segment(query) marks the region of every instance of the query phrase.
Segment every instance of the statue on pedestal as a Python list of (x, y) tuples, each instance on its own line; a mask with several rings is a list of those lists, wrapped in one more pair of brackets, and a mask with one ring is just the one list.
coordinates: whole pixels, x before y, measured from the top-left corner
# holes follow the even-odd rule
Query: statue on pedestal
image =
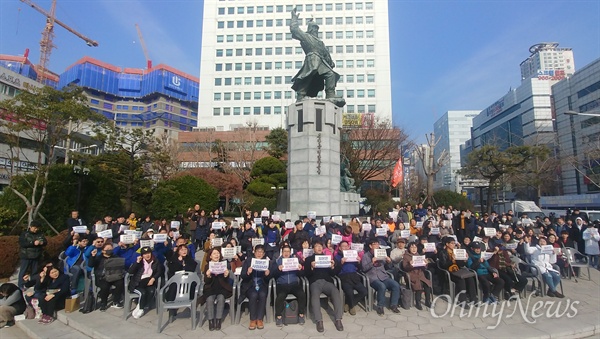
[(327, 48), (324, 44), (318, 37), (319, 26), (311, 19), (308, 23), (308, 28), (306, 32), (302, 31), (299, 27), (299, 17), (295, 7), (291, 13), (291, 17), (290, 30), (293, 38), (300, 41), (302, 48), (306, 54), (303, 66), (299, 71), (292, 79), (293, 84), (292, 87), (297, 93), (297, 101), (301, 101), (306, 97), (316, 97), (319, 92), (325, 89), (326, 99), (330, 101), (339, 107), (343, 107), (346, 103), (344, 99), (335, 95), (335, 88), (340, 77), (333, 69), (335, 65)]
[(356, 193), (355, 181), (352, 177), (350, 172), (348, 168), (349, 166), (349, 161), (346, 156), (342, 155), (340, 166), (340, 188), (341, 192)]

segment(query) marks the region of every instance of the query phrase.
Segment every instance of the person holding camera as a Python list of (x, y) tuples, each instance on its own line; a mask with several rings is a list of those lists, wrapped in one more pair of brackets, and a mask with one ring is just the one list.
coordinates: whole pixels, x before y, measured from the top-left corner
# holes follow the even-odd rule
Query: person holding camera
[(37, 273), (38, 267), (38, 263), (43, 253), (43, 247), (47, 245), (47, 240), (41, 232), (41, 225), (39, 221), (35, 220), (30, 223), (30, 224), (27, 230), (20, 235), (19, 242), (20, 248), (19, 255), (21, 262), (18, 277), (18, 284), (19, 288), (23, 288), (24, 282), (23, 277), (28, 270), (31, 273)]

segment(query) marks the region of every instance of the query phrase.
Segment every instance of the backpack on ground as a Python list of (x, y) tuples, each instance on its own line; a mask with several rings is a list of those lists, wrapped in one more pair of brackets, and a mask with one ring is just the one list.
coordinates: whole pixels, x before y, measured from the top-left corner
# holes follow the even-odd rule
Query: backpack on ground
[(413, 294), (412, 290), (407, 288), (401, 287), (401, 294), (400, 303), (402, 308), (406, 310), (410, 310), (412, 302), (412, 298)]
[(283, 320), (284, 324), (289, 325), (294, 324), (298, 324), (299, 311), (298, 302), (297, 300), (293, 300), (288, 303), (289, 302), (285, 302), (285, 307), (283, 316)]
[(112, 257), (105, 260), (103, 274), (103, 278), (108, 282), (114, 282), (124, 278), (125, 273), (124, 268), (125, 270), (125, 258), (116, 257)]

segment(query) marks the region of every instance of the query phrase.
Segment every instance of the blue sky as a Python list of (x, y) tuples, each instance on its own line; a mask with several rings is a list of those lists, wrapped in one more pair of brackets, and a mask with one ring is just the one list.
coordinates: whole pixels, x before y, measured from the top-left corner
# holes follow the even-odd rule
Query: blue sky
[[(389, 0), (393, 111), (394, 123), (405, 128), (413, 138), (422, 142), (424, 134), (433, 130), (433, 124), (446, 110), (483, 109), (520, 84), (519, 63), (529, 56), (528, 47), (539, 42), (559, 42), (561, 47), (573, 47), (576, 69), (580, 68), (600, 57), (600, 0), (472, 0)], [(59, 47), (52, 52), (50, 68), (59, 73), (85, 55), (122, 67), (145, 68), (145, 60), (136, 32), (135, 23), (139, 24), (154, 64), (165, 63), (197, 77), (199, 73), (203, 2), (198, 0), (58, 0), (57, 18), (83, 34), (99, 42), (100, 46), (95, 48), (87, 47), (83, 41), (60, 27), (55, 28), (55, 44)], [(36, 63), (39, 58), (39, 46), (40, 34), (45, 22), (41, 14), (17, 0), (0, 0), (0, 54), (22, 55), (26, 48), (30, 48), (30, 59)], [(51, 0), (33, 0), (42, 7), (49, 9)]]

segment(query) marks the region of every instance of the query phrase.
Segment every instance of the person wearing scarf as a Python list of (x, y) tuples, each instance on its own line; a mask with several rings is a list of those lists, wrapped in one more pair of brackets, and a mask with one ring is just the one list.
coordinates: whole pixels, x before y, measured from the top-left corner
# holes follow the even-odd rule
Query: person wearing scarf
[(138, 319), (146, 313), (147, 313), (151, 306), (151, 302), (154, 298), (159, 277), (162, 277), (162, 266), (158, 260), (154, 256), (150, 247), (143, 247), (141, 250), (141, 255), (137, 257), (136, 262), (130, 266), (128, 271), (131, 276), (128, 289), (131, 293), (136, 293), (140, 295), (137, 307), (132, 313), (132, 316), (136, 319)]

